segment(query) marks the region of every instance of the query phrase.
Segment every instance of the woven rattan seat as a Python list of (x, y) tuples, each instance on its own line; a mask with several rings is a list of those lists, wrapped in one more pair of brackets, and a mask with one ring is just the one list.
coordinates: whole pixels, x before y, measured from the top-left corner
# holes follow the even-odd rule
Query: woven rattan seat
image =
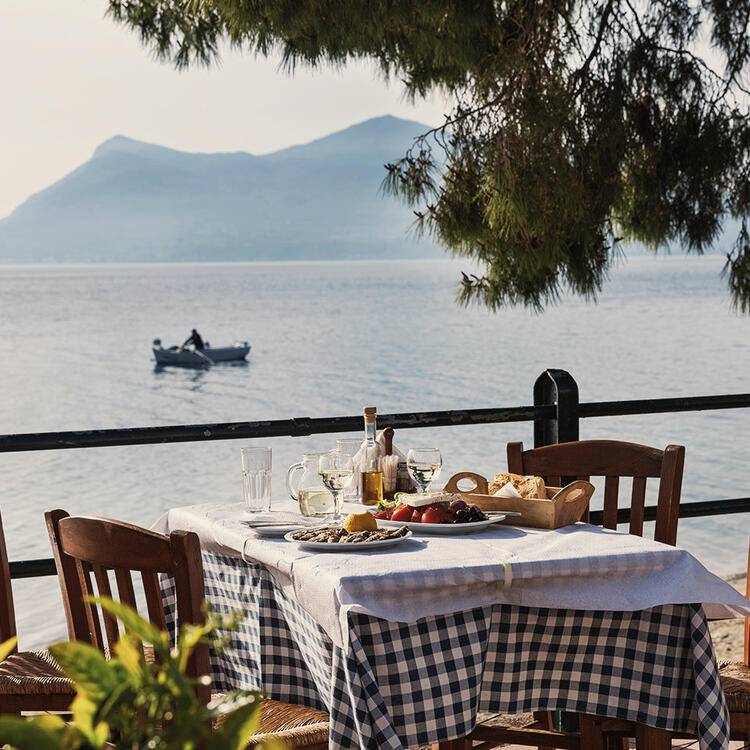
[(721, 666), (720, 671), (721, 680), (729, 712), (750, 714), (750, 666), (742, 663), (729, 663)]
[[(71, 683), (58, 670), (50, 654), (47, 651), (12, 653), (0, 665), (0, 714), (15, 714), (25, 711), (66, 711), (69, 707), (75, 692)], [(0, 643), (17, 635), (9, 565), (1, 518), (0, 520)]]
[(252, 749), (256, 745), (272, 737), (277, 740), (287, 743), (295, 747), (308, 747), (320, 745), (327, 747), (328, 737), (329, 717), (327, 713), (269, 699), (263, 699), (261, 706), (261, 720), (258, 732), (253, 737), (248, 747)]
[(46, 696), (51, 695), (74, 697), (75, 691), (70, 681), (60, 673), (52, 657), (48, 651), (14, 653), (0, 664), (0, 695), (33, 695)]

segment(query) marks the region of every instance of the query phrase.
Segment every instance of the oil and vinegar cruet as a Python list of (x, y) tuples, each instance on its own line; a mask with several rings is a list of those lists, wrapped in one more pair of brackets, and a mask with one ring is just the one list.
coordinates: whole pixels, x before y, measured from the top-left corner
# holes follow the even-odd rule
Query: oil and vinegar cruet
[(376, 407), (364, 407), (364, 416), (365, 437), (360, 452), (361, 491), (362, 503), (366, 505), (375, 505), (383, 499), (383, 475), (380, 463), (381, 459), (384, 454), (384, 449), (376, 440)]

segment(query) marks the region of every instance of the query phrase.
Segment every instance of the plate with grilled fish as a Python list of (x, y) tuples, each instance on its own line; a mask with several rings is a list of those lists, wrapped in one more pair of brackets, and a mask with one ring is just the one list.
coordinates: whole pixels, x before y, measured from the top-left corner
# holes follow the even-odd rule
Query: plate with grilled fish
[(404, 527), (385, 529), (380, 528), (368, 530), (350, 532), (341, 527), (321, 527), (314, 529), (305, 529), (289, 532), (283, 537), (288, 541), (298, 543), (302, 548), (328, 552), (369, 550), (390, 548), (404, 542), (412, 536), (412, 532)]

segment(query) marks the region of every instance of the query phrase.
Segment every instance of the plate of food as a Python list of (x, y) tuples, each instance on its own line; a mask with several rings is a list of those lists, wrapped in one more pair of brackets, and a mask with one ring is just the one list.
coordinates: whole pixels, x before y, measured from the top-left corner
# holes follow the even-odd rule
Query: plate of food
[(304, 549), (329, 552), (353, 552), (366, 550), (385, 549), (401, 544), (412, 536), (412, 532), (404, 527), (383, 529), (379, 528), (351, 532), (342, 527), (320, 527), (313, 529), (305, 529), (288, 532), (284, 537), (287, 541), (296, 543)]
[(392, 502), (381, 502), (373, 515), (379, 527), (392, 528), (406, 528), (420, 534), (458, 535), (471, 533), (485, 529), (493, 524), (503, 520), (510, 515), (521, 515), (517, 513), (485, 513), (476, 505), (470, 505), (464, 501), (458, 493), (439, 492), (418, 494), (398, 493)]

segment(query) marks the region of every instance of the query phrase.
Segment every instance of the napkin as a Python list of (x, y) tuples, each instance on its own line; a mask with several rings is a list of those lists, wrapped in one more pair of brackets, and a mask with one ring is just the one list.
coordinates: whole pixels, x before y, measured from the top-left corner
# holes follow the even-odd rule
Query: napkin
[(522, 498), (521, 494), (517, 490), (510, 482), (509, 482), (504, 485), (496, 492), (494, 494), (495, 497), (503, 497)]
[[(361, 478), (360, 474), (361, 470), (362, 454), (362, 448), (353, 456), (354, 474), (346, 486), (350, 489), (356, 489), (357, 494), (361, 494)], [(406, 464), (406, 455), (392, 443), (392, 455), (398, 457), (398, 464)], [(385, 451), (385, 442), (383, 433), (382, 429), (375, 439)], [(417, 487), (410, 478), (412, 490)]]
[(277, 512), (254, 513), (248, 518), (243, 520), (245, 525), (251, 528), (255, 526), (266, 526), (271, 523), (281, 525), (298, 525), (302, 526), (309, 525), (318, 525), (322, 522), (320, 518), (312, 518), (303, 516), (297, 513), (275, 511)]

